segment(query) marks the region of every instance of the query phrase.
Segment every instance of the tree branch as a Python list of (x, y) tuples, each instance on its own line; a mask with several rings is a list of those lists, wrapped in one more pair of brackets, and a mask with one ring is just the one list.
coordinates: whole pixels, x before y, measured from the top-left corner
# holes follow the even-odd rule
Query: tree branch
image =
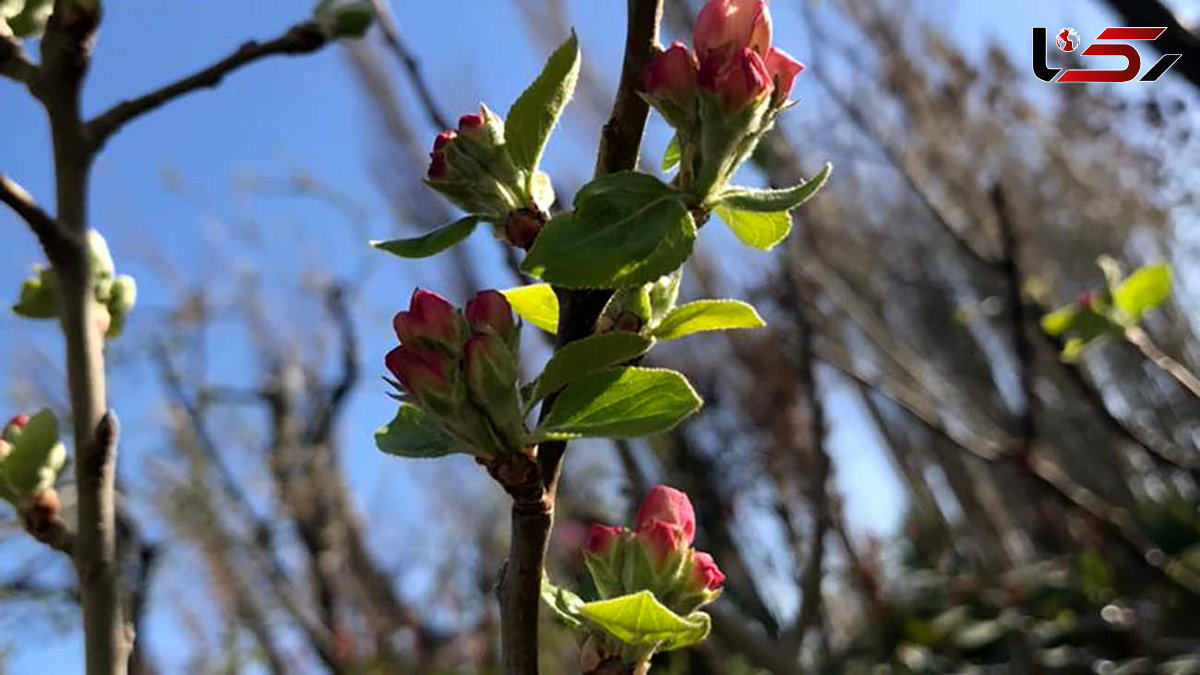
[(419, 60), (401, 39), (397, 20), (388, 0), (372, 0), (379, 28), (386, 44), (403, 66), (429, 120), (433, 126), (443, 129), (451, 129), (455, 127), (435, 101), (432, 90), (422, 72)]
[[(523, 456), (514, 457), (515, 466), (489, 468), (514, 497), (509, 558), (497, 588), (501, 609), (501, 636), (504, 672), (508, 675), (536, 675), (538, 671), (538, 613), (546, 547), (553, 520), (554, 501), (566, 442), (549, 442), (537, 448), (536, 465)], [(645, 67), (654, 56), (662, 12), (662, 0), (627, 0), (627, 32), (622, 74), (611, 117), (602, 134), (596, 169), (597, 175), (635, 168), (649, 109), (636, 93)], [(596, 320), (612, 293), (609, 289), (576, 291), (555, 289), (560, 303), (559, 347), (593, 333)], [(543, 416), (554, 403), (549, 398), (542, 406)]]
[(243, 44), (232, 53), (209, 67), (161, 88), (136, 98), (119, 103), (87, 123), (87, 129), (90, 134), (93, 152), (103, 146), (108, 139), (130, 121), (173, 100), (202, 88), (216, 87), (226, 75), (244, 65), (274, 55), (296, 55), (312, 53), (326, 44), (328, 40), (318, 25), (312, 22), (303, 22), (293, 26), (279, 37), (265, 42), (249, 41)]
[(0, 36), (0, 75), (21, 83), (31, 86), (36, 80), (39, 70), (37, 66), (28, 60), (20, 43), (13, 38)]
[(67, 236), (56, 220), (41, 208), (33, 197), (20, 185), (0, 172), (0, 201), (8, 206), (27, 223), (37, 237), (51, 262), (60, 253)]
[(1124, 336), (1127, 341), (1139, 349), (1142, 354), (1155, 365), (1173, 378), (1193, 396), (1200, 400), (1200, 379), (1185, 366), (1168, 355), (1157, 346), (1146, 331), (1138, 326), (1133, 326), (1125, 330)]

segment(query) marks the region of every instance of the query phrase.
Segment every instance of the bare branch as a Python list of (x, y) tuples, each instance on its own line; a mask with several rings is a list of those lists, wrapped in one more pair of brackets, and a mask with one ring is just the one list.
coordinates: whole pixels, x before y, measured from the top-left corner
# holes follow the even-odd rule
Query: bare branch
[(56, 220), (40, 207), (34, 198), (20, 185), (0, 172), (0, 200), (8, 206), (29, 225), (49, 257), (54, 260), (67, 236)]
[(312, 22), (304, 22), (292, 26), (281, 36), (265, 42), (251, 41), (244, 43), (232, 53), (209, 67), (145, 95), (119, 103), (87, 123), (94, 151), (102, 147), (109, 137), (130, 121), (175, 99), (202, 88), (211, 88), (219, 84), (227, 74), (245, 65), (273, 55), (298, 55), (311, 53), (323, 47), (328, 41), (325, 35), (318, 25)]
[(402, 40), (396, 18), (387, 0), (372, 0), (377, 18), (377, 23), (390, 50), (401, 63), (407, 72), (413, 87), (416, 91), (422, 107), (433, 126), (444, 129), (450, 129), (454, 126), (436, 102), (432, 94), (432, 90), (422, 72), (419, 60)]
[(20, 43), (13, 38), (0, 36), (0, 75), (16, 81), (24, 83), (28, 86), (32, 86), (38, 75), (38, 67), (28, 60)]

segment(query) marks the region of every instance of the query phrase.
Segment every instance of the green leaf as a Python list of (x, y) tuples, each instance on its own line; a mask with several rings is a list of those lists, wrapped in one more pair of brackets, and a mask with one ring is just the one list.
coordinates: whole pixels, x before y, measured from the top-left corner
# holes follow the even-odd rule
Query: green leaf
[(581, 615), (625, 644), (636, 646), (652, 646), (658, 651), (667, 651), (688, 646), (704, 640), (710, 631), (710, 617), (702, 612), (694, 612), (687, 617), (681, 617), (659, 602), (650, 591), (644, 590), (635, 594), (583, 604), (578, 610)]
[(1136, 320), (1146, 312), (1159, 306), (1169, 298), (1171, 290), (1172, 270), (1168, 263), (1144, 266), (1133, 273), (1121, 283), (1113, 292), (1113, 302), (1117, 308), (1127, 313)]
[(31, 418), (12, 447), (11, 451), (0, 463), (0, 468), (7, 483), (18, 495), (35, 494), (54, 485), (58, 473), (66, 462), (66, 451), (59, 439), (57, 420), (50, 410), (42, 410)]
[(541, 595), (544, 601), (554, 610), (556, 615), (565, 623), (572, 628), (579, 628), (583, 625), (580, 619), (580, 610), (584, 603), (578, 595), (567, 589), (555, 586), (543, 574), (541, 589)]
[(522, 265), (524, 271), (551, 283), (572, 288), (614, 288), (646, 284), (680, 267), (690, 254), (696, 237), (695, 224), (681, 194), (652, 176), (634, 172), (620, 172), (600, 177), (582, 188), (575, 198), (575, 212), (557, 215), (543, 229)]
[(537, 381), (530, 403), (539, 400), (589, 373), (625, 362), (647, 351), (653, 343), (653, 339), (634, 333), (605, 333), (584, 338), (566, 345), (554, 353)]
[(670, 170), (680, 163), (681, 159), (681, 148), (678, 135), (674, 135), (665, 150), (662, 161), (662, 171), (666, 172)]
[(667, 340), (676, 339), (696, 332), (731, 329), (761, 328), (765, 323), (752, 305), (738, 300), (701, 300), (682, 305), (670, 312), (652, 333), (656, 338)]
[(734, 186), (726, 189), (717, 195), (714, 202), (737, 211), (765, 212), (769, 213), (794, 210), (818, 192), (826, 182), (832, 169), (831, 164), (827, 162), (819, 172), (811, 178), (791, 188), (781, 189), (760, 189)]
[(476, 215), (469, 215), (439, 228), (419, 237), (386, 241), (372, 241), (371, 245), (375, 248), (406, 258), (425, 258), (441, 252), (462, 241), (472, 233), (483, 217)]
[(465, 451), (459, 448), (454, 439), (434, 420), (422, 409), (407, 403), (402, 403), (394, 419), (389, 423), (379, 428), (375, 434), (376, 445), (383, 452), (403, 457), (418, 458), (434, 458)]
[(1044, 332), (1053, 337), (1058, 337), (1067, 331), (1075, 320), (1079, 310), (1075, 304), (1071, 304), (1047, 314), (1041, 319), (1041, 326)]
[(760, 212), (736, 210), (723, 205), (719, 205), (713, 210), (743, 244), (761, 250), (770, 250), (785, 238), (791, 230), (792, 223), (790, 214), (786, 211), (770, 212)]
[(556, 400), (548, 415), (534, 435), (537, 439), (589, 437), (628, 438), (660, 433), (670, 429), (701, 407), (702, 401), (682, 375), (671, 370), (633, 367), (626, 367), (598, 371), (585, 375), (566, 387)]
[(510, 155), (518, 167), (532, 171), (537, 167), (551, 131), (574, 92), (580, 68), (580, 56), (576, 34), (572, 31), (571, 35), (549, 58), (541, 73), (513, 104), (505, 121), (505, 143)]
[(540, 329), (552, 334), (557, 334), (559, 314), (558, 299), (550, 285), (542, 283), (512, 288), (501, 291), (509, 302), (515, 312), (523, 319), (531, 323)]
[(12, 308), (14, 313), (29, 319), (49, 319), (58, 317), (58, 302), (57, 279), (53, 269), (39, 265), (34, 267), (34, 275), (24, 281), (17, 301)]

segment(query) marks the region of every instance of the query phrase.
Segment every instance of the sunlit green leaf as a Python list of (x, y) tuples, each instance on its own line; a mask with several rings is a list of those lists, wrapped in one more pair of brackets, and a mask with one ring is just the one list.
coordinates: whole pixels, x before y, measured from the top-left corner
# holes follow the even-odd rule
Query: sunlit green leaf
[(1117, 286), (1113, 293), (1113, 303), (1119, 309), (1125, 312), (1136, 321), (1146, 312), (1159, 306), (1169, 298), (1171, 290), (1172, 270), (1169, 264), (1162, 264), (1144, 266), (1133, 273)]
[(713, 211), (730, 229), (741, 242), (747, 246), (762, 250), (770, 250), (785, 238), (791, 230), (792, 222), (790, 214), (786, 211), (768, 212), (759, 212), (738, 210), (719, 204)]
[(666, 172), (678, 165), (681, 160), (681, 148), (677, 134), (670, 141), (664, 152), (661, 166), (663, 171)]
[(652, 646), (658, 651), (668, 651), (688, 646), (704, 640), (710, 631), (710, 617), (702, 612), (694, 612), (686, 617), (679, 616), (659, 602), (650, 591), (642, 591), (635, 594), (583, 604), (579, 609), (579, 614), (623, 643), (635, 646)]
[(537, 167), (545, 146), (553, 128), (573, 94), (580, 69), (580, 55), (576, 34), (572, 31), (571, 36), (550, 56), (541, 73), (513, 104), (505, 121), (505, 142), (510, 155), (518, 167), (531, 171)]
[(542, 283), (512, 288), (501, 291), (509, 302), (515, 312), (523, 319), (531, 323), (540, 329), (553, 334), (557, 332), (559, 316), (559, 307), (557, 297), (550, 285)]
[(736, 300), (701, 300), (679, 306), (668, 314), (653, 332), (656, 338), (666, 340), (676, 339), (696, 332), (717, 330), (757, 328), (766, 325), (755, 309), (751, 304)]
[(524, 271), (551, 283), (572, 288), (614, 288), (646, 284), (679, 268), (691, 253), (697, 229), (680, 193), (652, 176), (635, 172), (620, 172), (600, 177), (582, 188), (575, 197), (575, 211), (555, 216), (541, 232), (522, 265)]
[(576, 380), (561, 392), (543, 423), (533, 434), (535, 439), (587, 437), (627, 438), (643, 436), (667, 431), (700, 408), (703, 402), (682, 375), (671, 370), (633, 367), (624, 367), (593, 372)]
[(587, 337), (565, 345), (553, 355), (538, 379), (531, 401), (536, 401), (589, 373), (628, 361), (648, 350), (654, 341), (650, 338), (634, 333), (607, 333)]
[(832, 168), (831, 164), (826, 163), (820, 171), (810, 179), (790, 188), (782, 189), (760, 189), (736, 186), (725, 189), (713, 200), (715, 204), (722, 205), (732, 210), (770, 213), (793, 210), (801, 205), (821, 189), (829, 177)]

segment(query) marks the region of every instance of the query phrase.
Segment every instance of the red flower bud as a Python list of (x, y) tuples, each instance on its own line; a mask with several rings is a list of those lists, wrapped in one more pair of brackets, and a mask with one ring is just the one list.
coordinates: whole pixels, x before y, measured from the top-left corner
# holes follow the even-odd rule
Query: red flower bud
[(710, 554), (702, 551), (694, 551), (691, 581), (694, 588), (716, 591), (723, 585), (726, 577), (718, 567)]
[(701, 63), (699, 82), (702, 86), (718, 95), (722, 110), (727, 114), (732, 115), (761, 100), (773, 90), (773, 81), (764, 61), (757, 53), (749, 49), (744, 49), (727, 62), (718, 61), (715, 57), (711, 57)]
[(396, 335), (405, 346), (422, 348), (441, 347), (456, 351), (461, 343), (464, 332), (461, 319), (455, 307), (439, 295), (417, 288), (411, 297), (409, 310), (397, 313), (394, 318), (393, 325)]
[(464, 314), (473, 332), (479, 334), (494, 334), (508, 341), (515, 334), (516, 326), (511, 306), (502, 292), (494, 290), (484, 290), (479, 292), (467, 303)]
[(646, 93), (654, 97), (665, 98), (681, 104), (686, 104), (691, 101), (695, 93), (698, 79), (698, 62), (683, 43), (675, 40), (667, 50), (659, 52), (647, 67), (644, 73), (643, 85)]
[(775, 87), (775, 100), (779, 102), (786, 101), (791, 94), (796, 76), (804, 70), (805, 66), (796, 60), (783, 50), (776, 48), (771, 48), (765, 57), (765, 65)]
[(687, 545), (693, 541), (696, 529), (696, 521), (694, 509), (686, 494), (674, 488), (660, 485), (653, 488), (640, 505), (635, 521), (635, 528), (639, 531), (649, 528), (654, 522), (660, 522), (677, 529), (683, 533)]
[(690, 537), (679, 527), (663, 521), (654, 520), (647, 523), (638, 529), (636, 538), (646, 552), (648, 557), (654, 565), (658, 566), (663, 564), (674, 554), (687, 548), (690, 542)]
[(483, 126), (485, 121), (484, 116), (480, 113), (472, 113), (461, 116), (458, 123), (460, 132), (464, 132), (469, 130), (476, 129)]
[(26, 427), (29, 421), (29, 416), (24, 414), (18, 414), (9, 420), (9, 421), (5, 426), (5, 431), (12, 427), (15, 427), (20, 429)]
[(1087, 291), (1080, 295), (1077, 300), (1077, 304), (1083, 309), (1087, 310), (1092, 308), (1097, 298), (1097, 293), (1094, 291)]
[(430, 156), (431, 162), (427, 174), (429, 178), (437, 179), (444, 178), (447, 172), (447, 165), (445, 155), (442, 149), (457, 136), (457, 132), (449, 129), (438, 134), (434, 142), (433, 151)]
[(584, 547), (591, 554), (597, 556), (605, 556), (612, 552), (619, 541), (628, 533), (623, 527), (612, 527), (600, 524), (593, 524)]
[(693, 45), (701, 62), (713, 56), (723, 63), (744, 49), (750, 49), (765, 57), (771, 41), (771, 19), (766, 0), (709, 0), (700, 12), (693, 30)]
[(405, 346), (400, 346), (389, 352), (385, 359), (386, 366), (408, 393), (418, 401), (425, 401), (430, 394), (437, 396), (445, 396), (453, 392), (453, 384), (446, 359), (438, 353)]

